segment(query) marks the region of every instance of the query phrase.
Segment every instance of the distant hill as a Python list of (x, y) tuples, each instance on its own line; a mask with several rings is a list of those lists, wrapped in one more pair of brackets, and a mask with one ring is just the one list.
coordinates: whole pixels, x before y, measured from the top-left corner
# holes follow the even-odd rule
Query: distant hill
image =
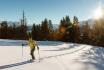
[[(57, 24), (53, 24), (53, 29), (57, 29), (59, 25)], [(32, 28), (32, 24), (30, 27), (28, 24), (28, 32), (31, 32)]]
[(84, 25), (87, 21), (90, 27), (91, 26), (92, 28), (92, 26), (95, 22), (95, 20), (93, 19), (87, 19), (89, 20), (81, 21), (79, 22), (80, 26)]

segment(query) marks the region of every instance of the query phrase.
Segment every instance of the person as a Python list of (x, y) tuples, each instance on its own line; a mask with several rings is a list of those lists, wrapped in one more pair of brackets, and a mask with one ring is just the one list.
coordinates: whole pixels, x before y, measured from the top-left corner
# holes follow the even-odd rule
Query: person
[(30, 49), (30, 54), (32, 58), (31, 60), (35, 60), (34, 52), (36, 48), (36, 45), (38, 50), (39, 48), (36, 41), (34, 40), (30, 37), (28, 42)]

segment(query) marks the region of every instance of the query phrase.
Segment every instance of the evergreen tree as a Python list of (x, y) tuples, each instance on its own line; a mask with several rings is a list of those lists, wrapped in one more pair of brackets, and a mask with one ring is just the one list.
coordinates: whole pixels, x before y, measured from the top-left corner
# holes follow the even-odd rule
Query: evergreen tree
[(36, 40), (37, 40), (37, 34), (36, 25), (34, 24), (33, 23), (32, 30), (31, 34), (33, 39)]
[(61, 38), (60, 40), (65, 41), (70, 41), (69, 30), (69, 26), (70, 28), (72, 24), (70, 20), (69, 16), (67, 16), (61, 20), (60, 23), (59, 29)]
[(104, 25), (103, 27), (104, 23), (104, 19), (99, 19), (99, 21), (96, 21), (94, 25), (93, 24), (93, 29), (94, 39), (95, 41), (94, 40), (95, 44), (96, 45), (104, 46)]
[(20, 39), (28, 39), (27, 34), (27, 23), (24, 11), (23, 12), (23, 18), (21, 20), (21, 24), (19, 28), (19, 33)]
[(54, 30), (53, 29), (53, 25), (51, 20), (50, 19), (48, 23), (49, 31), (49, 40), (53, 40), (53, 34)]
[(87, 21), (86, 22), (83, 26), (82, 31), (82, 43), (89, 44), (90, 42), (89, 32), (90, 34), (90, 28)]
[(80, 42), (80, 30), (78, 18), (75, 16), (74, 15), (72, 28), (73, 29), (72, 34), (72, 42), (76, 42), (76, 43)]
[(0, 38), (4, 39), (8, 38), (7, 37), (8, 28), (7, 21), (2, 21), (0, 31), (0, 35), (1, 37)]
[(46, 18), (43, 22), (42, 20), (41, 28), (42, 36), (43, 40), (48, 40), (49, 36), (49, 31), (48, 20)]

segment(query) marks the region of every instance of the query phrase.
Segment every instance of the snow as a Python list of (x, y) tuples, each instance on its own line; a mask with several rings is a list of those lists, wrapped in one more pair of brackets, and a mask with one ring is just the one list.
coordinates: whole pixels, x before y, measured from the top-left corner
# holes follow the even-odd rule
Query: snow
[(103, 70), (104, 68), (104, 48), (94, 46), (79, 44), (73, 43), (69, 43), (53, 41), (38, 41), (38, 44), (40, 48), (40, 61), (39, 58), (38, 51), (35, 51), (36, 61), (32, 62), (29, 61), (30, 57), (31, 59), (30, 52), (30, 48), (26, 44), (23, 48), (23, 56), (22, 53), (22, 48), (21, 44), (23, 43), (25, 44), (28, 42), (24, 40), (8, 40), (0, 39), (0, 70)]

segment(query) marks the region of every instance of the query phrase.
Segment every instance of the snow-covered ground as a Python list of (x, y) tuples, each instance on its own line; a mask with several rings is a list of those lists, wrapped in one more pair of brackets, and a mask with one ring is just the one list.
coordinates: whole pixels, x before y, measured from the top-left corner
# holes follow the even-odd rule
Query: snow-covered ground
[(36, 60), (37, 61), (31, 62), (29, 61), (30, 57), (30, 49), (27, 44), (25, 47), (24, 45), (23, 50), (21, 44), (23, 43), (27, 43), (27, 41), (21, 40), (6, 40), (0, 39), (0, 70), (104, 70), (104, 49), (100, 47), (98, 48), (94, 46), (78, 44), (69, 43), (48, 41), (38, 41), (38, 44), (40, 48), (40, 60), (39, 62), (38, 58), (39, 60), (38, 51), (35, 52)]

